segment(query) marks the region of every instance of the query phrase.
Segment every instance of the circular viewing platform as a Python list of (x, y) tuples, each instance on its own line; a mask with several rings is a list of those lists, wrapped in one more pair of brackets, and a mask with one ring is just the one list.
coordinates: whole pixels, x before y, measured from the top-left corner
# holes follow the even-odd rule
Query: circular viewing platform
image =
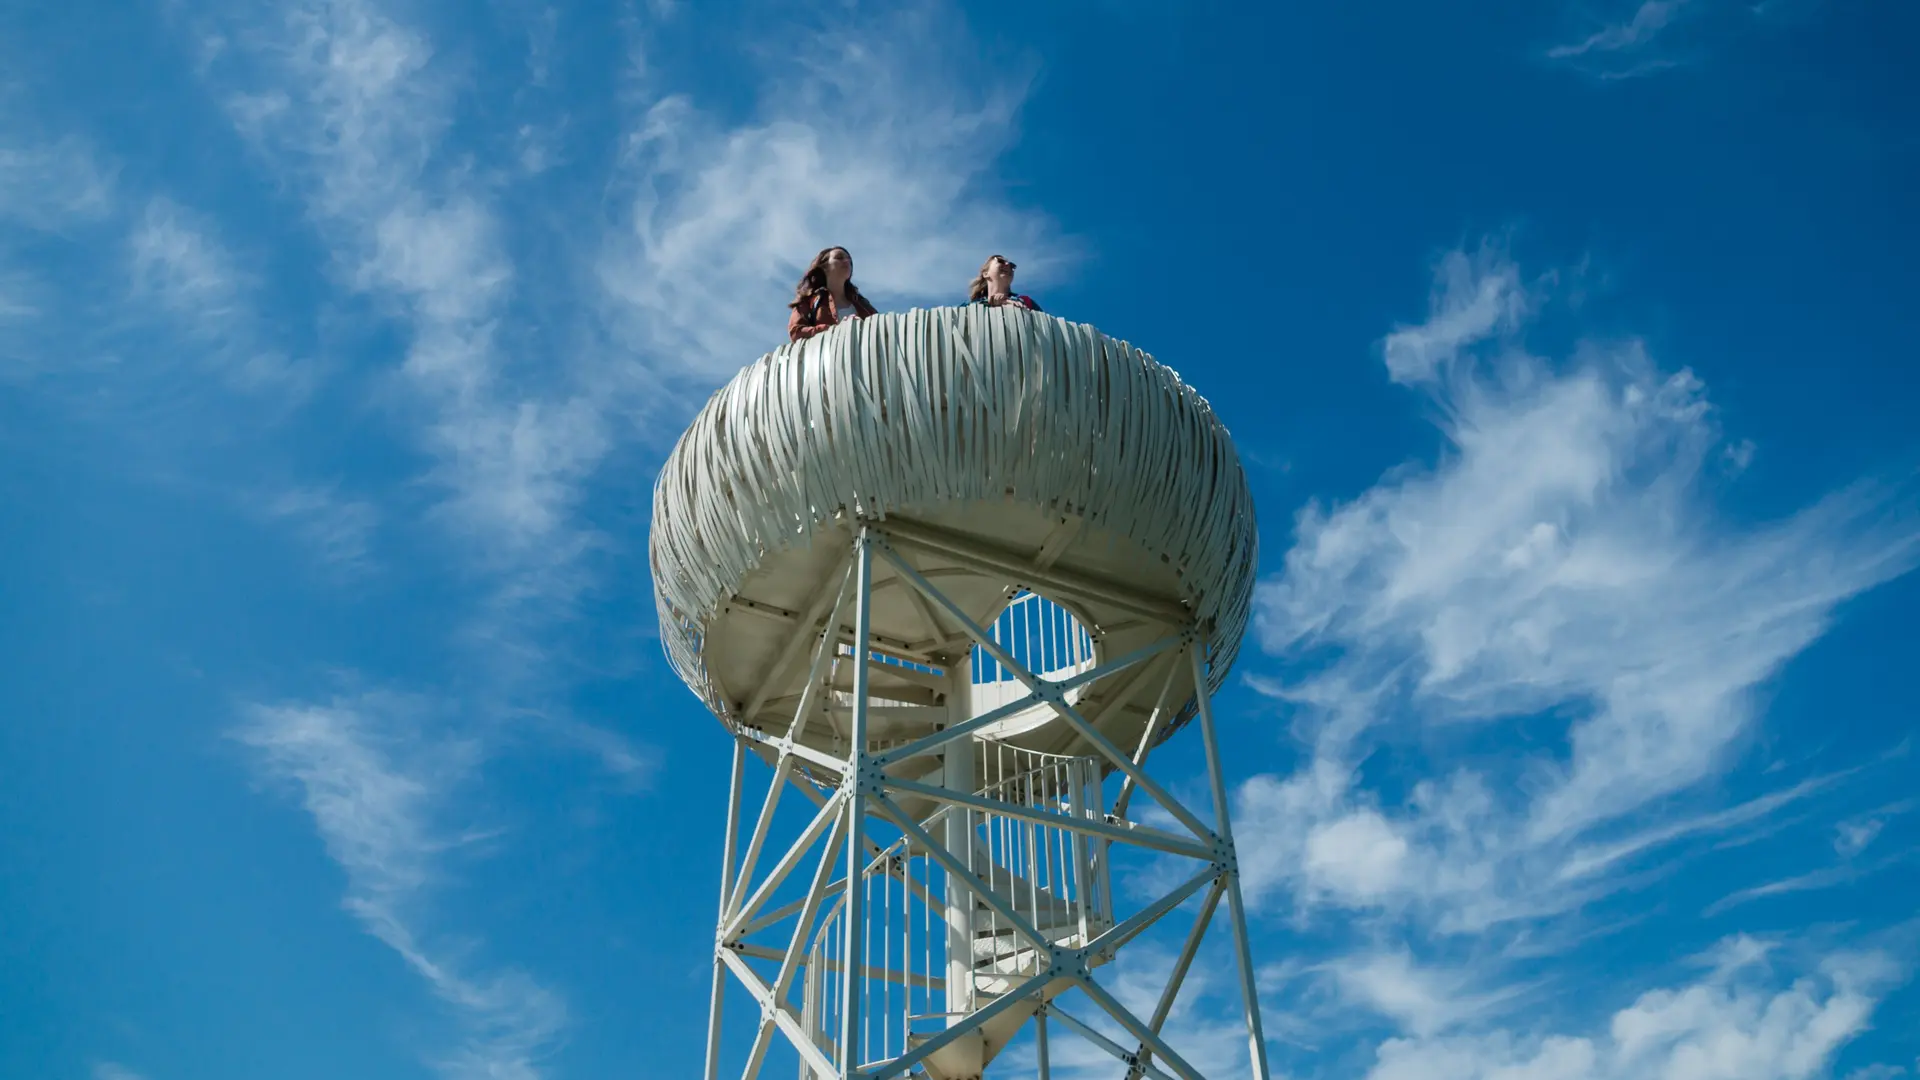
[[(870, 527), (899, 562), (875, 562), (868, 675), (870, 748), (899, 745), (1010, 701), (1007, 672), (975, 646), (960, 615), (987, 629), (1022, 665), (1052, 681), (1080, 679), (1066, 697), (1119, 747), (1170, 735), (1188, 714), (1194, 684), (1172, 670), (1172, 654), (1091, 679), (1096, 666), (1167, 637), (1193, 633), (1206, 644), (1205, 678), (1216, 688), (1231, 666), (1247, 622), (1257, 556), (1256, 520), (1247, 481), (1230, 438), (1206, 401), (1165, 365), (1089, 326), (1022, 309), (973, 306), (877, 315), (780, 348), (747, 367), (713, 396), (672, 451), (655, 486), (650, 554), (664, 647), (676, 671), (724, 722), (741, 731), (785, 731), (810, 680), (809, 645), (835, 616), (858, 528)], [(806, 723), (801, 742), (843, 756), (854, 657), (842, 643), (821, 694), (823, 721)], [(1077, 736), (1043, 703), (1002, 717), (981, 736), (1046, 754), (1071, 751)], [(851, 642), (854, 610), (840, 604), (837, 619)], [(930, 602), (914, 575), (946, 599)]]

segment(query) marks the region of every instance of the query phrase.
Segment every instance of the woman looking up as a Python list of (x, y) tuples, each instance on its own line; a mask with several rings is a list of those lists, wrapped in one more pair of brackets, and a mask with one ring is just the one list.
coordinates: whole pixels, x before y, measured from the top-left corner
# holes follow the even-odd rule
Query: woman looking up
[(1030, 297), (1011, 293), (1016, 264), (997, 254), (989, 258), (971, 284), (969, 292), (969, 303), (984, 303), (990, 306), (1015, 306), (1038, 312), (1043, 309)]
[(789, 322), (789, 340), (799, 341), (829, 329), (841, 321), (872, 316), (878, 312), (852, 282), (852, 258), (844, 247), (825, 248), (817, 254), (797, 285)]

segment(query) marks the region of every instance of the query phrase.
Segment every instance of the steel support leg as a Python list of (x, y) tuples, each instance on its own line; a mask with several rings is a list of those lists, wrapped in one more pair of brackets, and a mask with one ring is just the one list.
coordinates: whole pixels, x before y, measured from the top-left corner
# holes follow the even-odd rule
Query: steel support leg
[[(864, 526), (856, 538), (855, 565), (855, 624), (849, 753), (845, 771), (847, 828), (849, 837), (861, 836), (866, 822), (869, 791), (875, 780), (868, 775), (869, 688), (873, 538)], [(851, 841), (846, 848), (842, 998), (839, 1063), (843, 1080), (853, 1078), (862, 1059), (863, 1007), (866, 932), (865, 887), (864, 872), (867, 856), (861, 844)]]
[[(1231, 922), (1253, 1080), (1270, 1080), (1224, 771), (1205, 671), (1206, 644), (1192, 625), (1169, 626), (1168, 637), (1056, 682), (1019, 663), (979, 624), (887, 544), (880, 530), (862, 523), (855, 538), (843, 587), (835, 600), (822, 591), (807, 608), (833, 610), (784, 740), (745, 730), (736, 745), (719, 903), (720, 921), (704, 1077), (718, 1080), (724, 982), (737, 977), (762, 1015), (744, 1079), (757, 1078), (777, 1036), (798, 1050), (806, 1080), (895, 1080), (936, 1063), (949, 1070), (975, 1051), (960, 1040), (1008, 1038), (1032, 1012), (1038, 1080), (1049, 1080), (1053, 1037), (1071, 1030), (1121, 1061), (1130, 1077), (1201, 1080), (1199, 1072), (1161, 1034), (1222, 899)], [(1057, 761), (1067, 781), (1055, 804), (980, 784), (978, 732), (992, 719), (971, 716), (971, 659), (963, 650), (935, 662), (949, 668), (946, 728), (876, 752), (870, 707), (875, 557), (891, 561), (903, 588), (924, 599), (931, 626), (952, 621), (1030, 689), (1014, 709), (1046, 704), (1093, 749)], [(1209, 890), (1151, 1015), (1136, 1015), (1094, 978), (1102, 964), (1205, 888)], [(1155, 736), (1179, 709), (1170, 688), (1190, 668), (1216, 823), (1211, 829), (1143, 769)], [(1098, 721), (1114, 699), (1082, 716), (1067, 691), (1137, 665), (1123, 694), (1146, 693), (1165, 675), (1144, 737), (1131, 755), (1112, 744)], [(1195, 861), (1191, 877), (1149, 902), (1120, 911), (1111, 890), (1110, 858), (1125, 847)], [(993, 972), (993, 995), (975, 995), (975, 917), (983, 911), (1012, 933), (1036, 965)], [(853, 663), (845, 757), (819, 737), (800, 744), (819, 698), (835, 685), (825, 668)], [(745, 735), (779, 752), (761, 819), (741, 836)], [(778, 788), (790, 782), (823, 808), (792, 846), (769, 837)], [(1128, 1049), (1040, 998), (1063, 984), (1074, 986), (1137, 1041)], [(1060, 908), (1064, 892), (1049, 896), (1031, 839), (1023, 850), (1012, 839), (1051, 833), (1064, 874), (1076, 882), (1077, 913)], [(938, 1024), (937, 1016), (896, 1014), (882, 987), (912, 983), (944, 1001), (944, 1028), (920, 1028), (908, 1039), (908, 1020)], [(890, 890), (868, 898), (872, 879), (896, 874), (900, 904), (918, 904), (926, 951), (915, 966), (910, 925), (903, 936), (886, 936), (898, 911)], [(1126, 808), (1135, 789), (1143, 791), (1185, 827), (1190, 837), (1128, 820)], [(789, 875), (823, 835), (827, 846), (804, 897), (778, 895)], [(1101, 772), (1108, 765), (1121, 775), (1113, 812), (1104, 812)], [(796, 920), (785, 947), (749, 939)], [(900, 945), (899, 960), (867, 946), (875, 930)], [(870, 822), (900, 832), (888, 850), (867, 833)], [(936, 752), (945, 758), (934, 772), (903, 762)], [(851, 656), (837, 618), (853, 605)], [(934, 816), (905, 812), (909, 798), (940, 806)], [(782, 664), (797, 671), (800, 647), (789, 642)], [(888, 1026), (897, 1020), (902, 1040), (896, 1049)], [(779, 961), (777, 975), (753, 966)], [(756, 867), (765, 846), (772, 868)], [(924, 880), (911, 872), (923, 855)]]
[[(733, 868), (736, 855), (746, 748), (743, 741), (736, 737), (733, 750), (719, 899), (718, 926), (723, 928), (727, 922), (733, 891)], [(709, 1023), (704, 1074), (705, 1080), (717, 1080), (726, 975), (725, 966), (718, 953), (721, 943), (716, 939), (710, 1000)]]
[(1249, 1050), (1254, 1080), (1271, 1080), (1257, 991), (1257, 975), (1253, 960), (1237, 861), (1231, 829), (1229, 802), (1203, 657), (1204, 649), (1197, 645), (1188, 652), (1194, 679), (1198, 713), (1216, 815), (1218, 834), (1232, 856), (1227, 875), (1227, 893), (1237, 961), (1241, 983), (1245, 1022), (1248, 1030)]

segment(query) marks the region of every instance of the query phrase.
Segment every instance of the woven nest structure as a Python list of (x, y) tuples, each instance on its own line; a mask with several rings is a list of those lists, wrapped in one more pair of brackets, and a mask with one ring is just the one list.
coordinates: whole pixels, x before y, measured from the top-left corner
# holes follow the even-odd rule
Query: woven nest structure
[[(675, 670), (726, 724), (752, 727), (798, 698), (806, 666), (790, 662), (797, 630), (821, 626), (843, 579), (854, 529), (875, 528), (973, 617), (989, 623), (1022, 589), (1040, 593), (1072, 614), (1104, 657), (1183, 627), (1205, 639), (1207, 681), (1217, 688), (1233, 663), (1248, 617), (1258, 548), (1254, 505), (1231, 438), (1205, 399), (1152, 356), (1085, 325), (1022, 309), (975, 306), (880, 314), (780, 348), (747, 367), (713, 396), (675, 446), (656, 483), (650, 551), (663, 644)], [(900, 661), (898, 678), (876, 677), (874, 739), (907, 739), (945, 719), (938, 688), (918, 670), (964, 663), (971, 643), (909, 589), (875, 581), (873, 600), (873, 647)], [(1005, 733), (1039, 750), (1065, 741), (1041, 712)], [(1138, 733), (1151, 701), (1113, 710), (1106, 724), (1117, 737)], [(1118, 692), (1117, 677), (1079, 690), (1089, 704)]]

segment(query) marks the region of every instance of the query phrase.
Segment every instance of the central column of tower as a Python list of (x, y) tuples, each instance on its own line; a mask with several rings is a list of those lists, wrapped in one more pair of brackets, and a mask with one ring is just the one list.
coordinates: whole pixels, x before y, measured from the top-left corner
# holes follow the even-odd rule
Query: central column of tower
[[(953, 1026), (973, 1011), (973, 890), (947, 873), (947, 1026)], [(947, 725), (968, 722), (973, 716), (973, 652), (968, 649), (947, 670)], [(954, 792), (973, 792), (974, 739), (970, 736), (949, 741), (941, 773), (941, 784)], [(973, 811), (957, 805), (947, 810), (947, 827), (941, 838), (951, 852), (972, 864), (973, 846)]]
[[(971, 889), (948, 873), (944, 900), (947, 929), (946, 1003), (947, 1026), (958, 1024), (973, 1007), (973, 912), (975, 901)], [(976, 740), (970, 736), (954, 740), (946, 745), (941, 782), (949, 789), (971, 793), (976, 789)], [(949, 727), (972, 718), (972, 650), (966, 650), (949, 667), (947, 697)], [(942, 839), (947, 849), (970, 864), (972, 849), (972, 812), (960, 806), (949, 807)]]

